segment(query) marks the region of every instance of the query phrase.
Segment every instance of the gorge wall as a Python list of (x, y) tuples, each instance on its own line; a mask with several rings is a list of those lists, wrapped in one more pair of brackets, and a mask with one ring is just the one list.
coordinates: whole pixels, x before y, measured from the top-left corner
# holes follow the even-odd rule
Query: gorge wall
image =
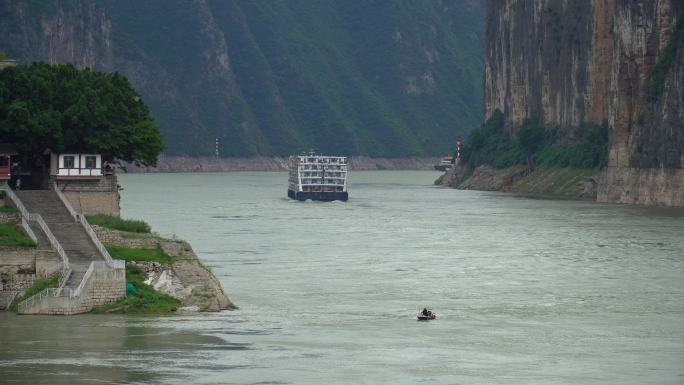
[(599, 180), (597, 200), (605, 202), (684, 206), (684, 47), (683, 28), (684, 2), (680, 0), (577, 0), (568, 2), (549, 0), (492, 0), (487, 3), (485, 66), (485, 114), (487, 118), (497, 110), (504, 112), (506, 130), (512, 134), (527, 118), (538, 118), (546, 125), (559, 127), (565, 136), (572, 137), (574, 128), (583, 123), (600, 123), (607, 120), (610, 131), (610, 151), (608, 164)]
[(33, 61), (68, 63), (101, 71), (117, 71), (127, 76), (141, 94), (165, 136), (168, 155), (200, 157), (213, 156), (217, 143), (221, 157), (285, 156), (311, 149), (337, 154), (382, 157), (440, 156), (451, 152), (455, 135), (478, 125), (482, 116), (482, 81), (484, 37), (484, 3), (478, 0), (416, 2), (411, 0), (372, 1), (298, 0), (279, 1), (197, 0), (140, 1), (136, 0), (0, 0), (0, 50), (24, 65)]

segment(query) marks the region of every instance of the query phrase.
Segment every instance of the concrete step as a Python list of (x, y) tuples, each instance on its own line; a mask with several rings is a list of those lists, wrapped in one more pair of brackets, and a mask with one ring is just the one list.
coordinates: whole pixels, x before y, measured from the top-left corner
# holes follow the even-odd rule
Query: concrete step
[(76, 288), (80, 285), (83, 278), (87, 269), (87, 267), (85, 270), (79, 269), (78, 271), (74, 270), (73, 271), (73, 266), (72, 268), (72, 272), (64, 286), (64, 287), (69, 288), (75, 289)]
[(29, 226), (36, 236), (37, 240), (37, 245), (38, 249), (51, 249), (51, 244), (39, 225), (34, 221), (30, 221)]

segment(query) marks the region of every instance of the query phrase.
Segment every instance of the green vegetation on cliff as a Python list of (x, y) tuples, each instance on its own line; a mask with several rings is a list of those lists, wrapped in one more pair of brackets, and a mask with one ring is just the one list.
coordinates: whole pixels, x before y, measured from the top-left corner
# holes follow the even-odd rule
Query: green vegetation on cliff
[(331, 153), (393, 157), (451, 153), (456, 132), (462, 133), (481, 122), (483, 92), (484, 2), (477, 0), (449, 1), (416, 1), (410, 0), (368, 1), (304, 0), (270, 1), (209, 0), (198, 3), (177, 0), (163, 1), (107, 0), (99, 2), (0, 0), (6, 13), (0, 26), (0, 46), (24, 64), (32, 61), (71, 62), (99, 70), (118, 71), (130, 77), (147, 103), (164, 133), (169, 154), (201, 156), (213, 155), (217, 137), (221, 156), (285, 155), (312, 148)]
[(163, 147), (161, 134), (150, 115), (147, 107), (125, 76), (114, 73), (110, 74), (77, 69), (71, 65), (51, 65), (43, 63), (34, 63), (28, 66), (23, 65), (6, 68), (0, 72), (0, 135), (2, 142), (13, 143), (21, 150), (28, 154), (42, 154), (48, 148), (56, 152), (73, 151), (84, 151), (102, 153), (112, 158), (154, 164)]
[(464, 143), (463, 154), (463, 160), (473, 168), (485, 164), (499, 168), (503, 168), (523, 164), (527, 164), (529, 168), (542, 167), (580, 168), (584, 169), (599, 168), (606, 164), (608, 155), (608, 130), (607, 123), (599, 124), (583, 124), (573, 130), (571, 134), (560, 137), (561, 130), (555, 127), (546, 127), (534, 119), (527, 120), (516, 130), (516, 134), (511, 136), (504, 129), (504, 116), (498, 109), (483, 125), (472, 131)]

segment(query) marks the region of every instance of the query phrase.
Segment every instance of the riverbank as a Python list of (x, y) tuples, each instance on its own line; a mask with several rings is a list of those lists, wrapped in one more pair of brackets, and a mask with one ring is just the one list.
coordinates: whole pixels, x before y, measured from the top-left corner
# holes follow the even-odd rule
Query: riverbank
[[(207, 266), (200, 261), (188, 242), (180, 240), (163, 238), (151, 233), (130, 232), (93, 225), (96, 234), (107, 248), (113, 258), (126, 260), (127, 280), (134, 284), (134, 291), (129, 298), (96, 310), (102, 312), (167, 313), (172, 311), (189, 312), (208, 312), (224, 310), (231, 310), (236, 308), (225, 293), (218, 280)], [(144, 300), (136, 302), (136, 294), (146, 295), (150, 293), (154, 294), (150, 296), (152, 304), (146, 304)]]
[[(127, 172), (138, 173), (173, 172), (216, 172), (239, 171), (283, 171), (287, 169), (287, 157), (281, 157), (220, 158), (206, 157), (165, 156), (161, 154), (155, 167), (138, 166), (131, 163), (124, 164), (122, 168)], [(436, 157), (380, 158), (373, 158), (361, 156), (354, 156), (349, 158), (350, 170), (430, 170), (439, 159)]]
[(457, 189), (539, 194), (596, 200), (597, 194), (599, 171), (595, 169), (557, 168), (553, 167), (539, 168), (531, 172), (527, 171), (526, 167), (521, 165), (509, 167), (504, 169), (497, 169), (483, 164), (473, 170), (465, 166), (460, 166), (443, 174), (436, 180), (434, 184)]

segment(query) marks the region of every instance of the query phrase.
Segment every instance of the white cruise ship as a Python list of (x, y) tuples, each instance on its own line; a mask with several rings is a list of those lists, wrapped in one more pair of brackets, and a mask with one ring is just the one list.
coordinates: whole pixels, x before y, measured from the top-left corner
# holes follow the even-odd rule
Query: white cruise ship
[(289, 171), (288, 196), (293, 199), (304, 201), (308, 199), (320, 201), (332, 201), (337, 200), (344, 201), (348, 201), (347, 184), (347, 157), (329, 156), (320, 155), (310, 152), (311, 153), (294, 156), (290, 156), (289, 161)]

